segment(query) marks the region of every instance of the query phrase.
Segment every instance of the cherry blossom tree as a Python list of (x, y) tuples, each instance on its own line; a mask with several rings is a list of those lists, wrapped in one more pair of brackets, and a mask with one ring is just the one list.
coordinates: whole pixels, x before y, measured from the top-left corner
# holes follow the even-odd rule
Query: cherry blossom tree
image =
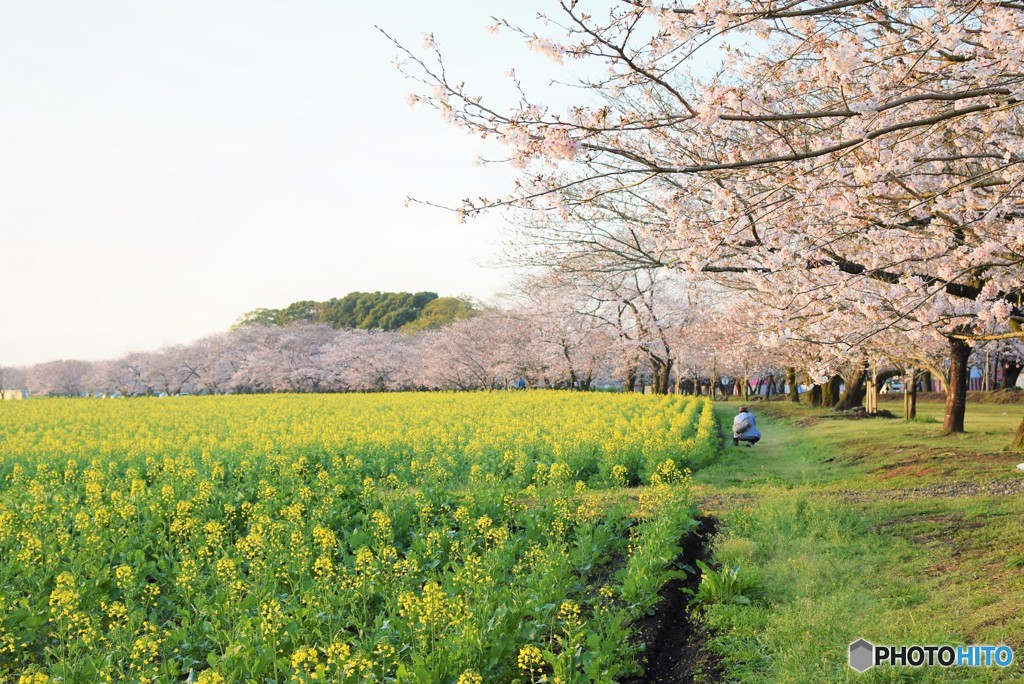
[(310, 323), (296, 323), (283, 327), (261, 327), (253, 336), (246, 340), (246, 350), (238, 363), (231, 382), (237, 387), (252, 391), (305, 392), (327, 391), (333, 389), (338, 371), (327, 362), (327, 354), (338, 334), (327, 325)]
[(0, 366), (0, 390), (23, 390), (27, 388), (26, 373), (26, 369), (18, 367)]
[(245, 335), (244, 331), (240, 329), (232, 333), (219, 334), (200, 339), (189, 347), (191, 353), (195, 354), (195, 360), (192, 365), (196, 373), (195, 382), (197, 391), (205, 393), (218, 394), (230, 391), (232, 378), (240, 366), (241, 359), (237, 349), (233, 342), (236, 336)]
[(26, 381), (30, 394), (36, 395), (78, 397), (86, 391), (86, 379), (90, 371), (91, 366), (89, 362), (70, 360), (61, 360), (34, 365), (27, 370)]
[(411, 367), (416, 361), (412, 340), (394, 332), (349, 330), (337, 333), (325, 359), (327, 367), (335, 369), (338, 374), (340, 385), (344, 389), (358, 391), (389, 391), (406, 389), (413, 385)]
[(499, 341), (508, 329), (504, 317), (492, 312), (487, 312), (477, 317), (456, 322), (438, 331), (427, 333), (422, 358), (421, 376), (424, 385), (436, 388), (466, 390), (495, 388), (503, 385), (505, 381), (502, 372), (504, 365), (497, 351)]
[(93, 364), (85, 380), (85, 389), (90, 392), (105, 395), (135, 396), (149, 393), (143, 379), (143, 374), (147, 372), (150, 360), (147, 354), (135, 353), (120, 358), (98, 362)]
[(694, 293), (688, 282), (673, 273), (655, 269), (638, 269), (619, 274), (606, 275), (602, 274), (592, 281), (591, 298), (595, 304), (591, 313), (615, 331), (616, 341), (627, 376), (627, 386), (631, 377), (630, 364), (640, 364), (650, 371), (652, 390), (656, 393), (667, 393), (673, 372), (683, 350), (676, 345), (678, 338), (674, 331), (686, 326), (698, 315), (702, 315), (695, 307)]
[(590, 290), (578, 280), (563, 270), (555, 271), (546, 270), (524, 278), (517, 284), (515, 296), (511, 303), (511, 314), (523, 320), (528, 327), (531, 353), (544, 357), (534, 364), (548, 369), (548, 385), (589, 390), (595, 379), (607, 374), (607, 365), (611, 351), (612, 331), (600, 320), (592, 314), (592, 299)]
[(190, 394), (198, 390), (196, 381), (204, 370), (207, 359), (201, 345), (176, 345), (161, 349), (154, 356), (148, 370), (148, 383), (156, 393), (170, 395)]
[[(995, 0), (965, 3), (858, 0), (827, 1), (698, 0), (681, 4), (626, 2), (608, 8), (564, 0), (548, 19), (549, 36), (498, 21), (496, 27), (519, 32), (531, 47), (556, 60), (598, 65), (604, 73), (578, 65), (584, 93), (579, 106), (558, 113), (527, 94), (527, 87), (517, 82), (517, 102), (510, 107), (494, 106), (451, 78), (435, 47), (431, 61), (407, 51), (406, 73), (427, 86), (415, 95), (460, 127), (507, 144), (511, 162), (523, 170), (514, 192), (503, 199), (465, 202), (458, 210), (465, 216), (493, 206), (515, 206), (586, 225), (615, 211), (620, 222), (646, 234), (643, 242), (664, 247), (643, 253), (666, 267), (698, 273), (729, 286), (759, 292), (801, 314), (803, 321), (827, 320), (836, 300), (864, 310), (860, 323), (843, 334), (860, 342), (902, 320), (937, 332), (946, 338), (955, 380), (963, 375), (973, 340), (1021, 335), (1019, 323), (1024, 249), (1022, 96), (1021, 43), (1024, 38), (1024, 6)], [(946, 431), (964, 429), (957, 392), (948, 395)]]

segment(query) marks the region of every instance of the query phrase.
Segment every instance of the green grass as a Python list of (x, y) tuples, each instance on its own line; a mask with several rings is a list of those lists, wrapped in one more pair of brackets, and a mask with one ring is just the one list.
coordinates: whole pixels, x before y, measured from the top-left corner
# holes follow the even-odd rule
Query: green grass
[[(874, 643), (1006, 643), (1024, 658), (1024, 503), (1021, 495), (952, 497), (905, 490), (957, 482), (1009, 481), (1023, 476), (1013, 468), (1024, 456), (1006, 449), (1024, 409), (1010, 405), (969, 405), (966, 436), (942, 437), (940, 423), (833, 419), (823, 412), (798, 405), (754, 406), (765, 439), (753, 448), (727, 446), (722, 460), (694, 475), (696, 491), (721, 524), (714, 548), (714, 562), (760, 578), (769, 602), (765, 605), (713, 605), (703, 614), (711, 634), (710, 647), (722, 657), (726, 682), (967, 682), (1018, 681), (1023, 670), (1016, 662), (1008, 671), (953, 668), (885, 668), (858, 674), (847, 666), (847, 645), (861, 636)], [(737, 405), (721, 404), (716, 408), (724, 426), (730, 424)], [(919, 414), (941, 418), (942, 404), (922, 403)]]
[[(695, 477), (695, 481), (718, 489), (737, 488), (747, 489), (764, 485), (786, 487), (833, 481), (840, 477), (835, 466), (826, 460), (834, 457), (834, 450), (823, 444), (817, 439), (807, 439), (808, 435), (793, 426), (772, 423), (771, 433), (766, 433), (766, 438), (751, 448), (743, 446), (733, 447), (727, 438), (723, 456), (712, 465), (701, 470)], [(719, 404), (715, 406), (724, 432), (728, 432), (736, 407), (728, 404)], [(758, 414), (759, 423), (765, 420), (764, 415)]]
[[(770, 410), (774, 416), (784, 418), (795, 428), (808, 428), (800, 432), (801, 439), (812, 440), (831, 453), (848, 468), (841, 473), (851, 486), (917, 486), (924, 480), (943, 481), (982, 478), (1012, 478), (1018, 476), (1013, 467), (1024, 459), (1024, 454), (1011, 451), (1008, 446), (1024, 412), (1024, 405), (990, 404), (969, 404), (966, 420), (966, 434), (944, 436), (940, 430), (945, 407), (939, 402), (920, 402), (918, 408), (918, 421), (907, 423), (902, 418), (862, 420), (836, 419), (828, 412), (790, 404), (772, 404)], [(902, 405), (895, 401), (879, 405), (901, 415)]]

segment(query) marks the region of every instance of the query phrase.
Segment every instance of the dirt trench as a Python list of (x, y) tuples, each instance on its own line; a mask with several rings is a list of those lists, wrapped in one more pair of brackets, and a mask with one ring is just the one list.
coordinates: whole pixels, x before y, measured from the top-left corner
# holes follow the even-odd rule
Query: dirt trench
[[(645, 674), (628, 680), (626, 684), (656, 683), (661, 684), (712, 684), (723, 681), (719, 658), (706, 648), (707, 634), (702, 624), (693, 619), (687, 605), (691, 597), (683, 589), (695, 590), (701, 581), (699, 572), (687, 574), (685, 579), (674, 579), (663, 587), (655, 612), (636, 623), (637, 639), (647, 645), (639, 656)], [(675, 562), (677, 567), (687, 566), (696, 569), (696, 560), (710, 561), (711, 541), (717, 529), (717, 520), (710, 516), (702, 516), (696, 529), (681, 540), (682, 552)]]

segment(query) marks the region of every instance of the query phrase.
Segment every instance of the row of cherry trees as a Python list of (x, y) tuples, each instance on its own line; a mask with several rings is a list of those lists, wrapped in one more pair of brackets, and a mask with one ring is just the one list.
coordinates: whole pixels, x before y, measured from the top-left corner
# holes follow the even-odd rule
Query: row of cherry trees
[(494, 30), (512, 32), (565, 68), (554, 80), (570, 87), (571, 108), (545, 106), (552, 85), (514, 82), (510, 105), (490, 103), (457, 78), (430, 35), (423, 54), (402, 47), (405, 73), (421, 85), (411, 99), (432, 106), (454, 125), (507, 146), (506, 161), (522, 171), (510, 195), (499, 199), (467, 200), (454, 209), (465, 217), (500, 206), (522, 210), (524, 258), (582, 272), (655, 268), (685, 273), (696, 282), (724, 288), (758, 316), (733, 328), (746, 331), (745, 344), (827, 383), (838, 374), (857, 387), (867, 364), (889, 361), (942, 374), (947, 381), (946, 432), (963, 432), (968, 363), (975, 344), (1022, 337), (1024, 289), (1024, 51), (1024, 4), (1002, 0), (708, 0), (621, 2), (558, 0), (534, 30), (496, 19)]
[(590, 389), (595, 385), (619, 380), (630, 390), (649, 385), (657, 392), (666, 392), (678, 383), (692, 389), (716, 376), (737, 374), (746, 367), (704, 332), (727, 322), (713, 318), (704, 298), (659, 272), (648, 270), (569, 280), (550, 274), (528, 280), (497, 305), (472, 318), (458, 321), (439, 330), (407, 334), (379, 331), (337, 330), (325, 325), (298, 323), (282, 326), (250, 325), (184, 345), (97, 362), (59, 361), (39, 364), (27, 369), (0, 369), (6, 387), (25, 387), (34, 395), (78, 396), (83, 394), (138, 395), (217, 393), (379, 391), (419, 389), (476, 389), (520, 386)]

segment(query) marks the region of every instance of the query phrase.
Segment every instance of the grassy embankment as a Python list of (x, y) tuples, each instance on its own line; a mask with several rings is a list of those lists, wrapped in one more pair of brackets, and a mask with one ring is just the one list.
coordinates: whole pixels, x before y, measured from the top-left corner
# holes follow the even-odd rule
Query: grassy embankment
[[(942, 405), (932, 402), (919, 406), (920, 421), (835, 419), (820, 410), (790, 404), (754, 405), (765, 439), (753, 448), (726, 446), (721, 461), (695, 474), (696, 489), (706, 509), (722, 523), (714, 547), (716, 562), (762, 579), (768, 602), (758, 605), (715, 605), (706, 612), (711, 648), (721, 656), (727, 682), (898, 682), (913, 681), (1002, 682), (1022, 680), (1024, 651), (1024, 473), (1014, 470), (1024, 455), (1006, 450), (1024, 406), (973, 403), (968, 407), (966, 436), (941, 436)], [(847, 666), (847, 644), (862, 637), (876, 644), (1009, 644), (1017, 659), (1009, 670), (957, 668), (877, 668), (860, 675)], [(731, 402), (716, 406), (724, 427), (730, 424), (738, 404)]]

